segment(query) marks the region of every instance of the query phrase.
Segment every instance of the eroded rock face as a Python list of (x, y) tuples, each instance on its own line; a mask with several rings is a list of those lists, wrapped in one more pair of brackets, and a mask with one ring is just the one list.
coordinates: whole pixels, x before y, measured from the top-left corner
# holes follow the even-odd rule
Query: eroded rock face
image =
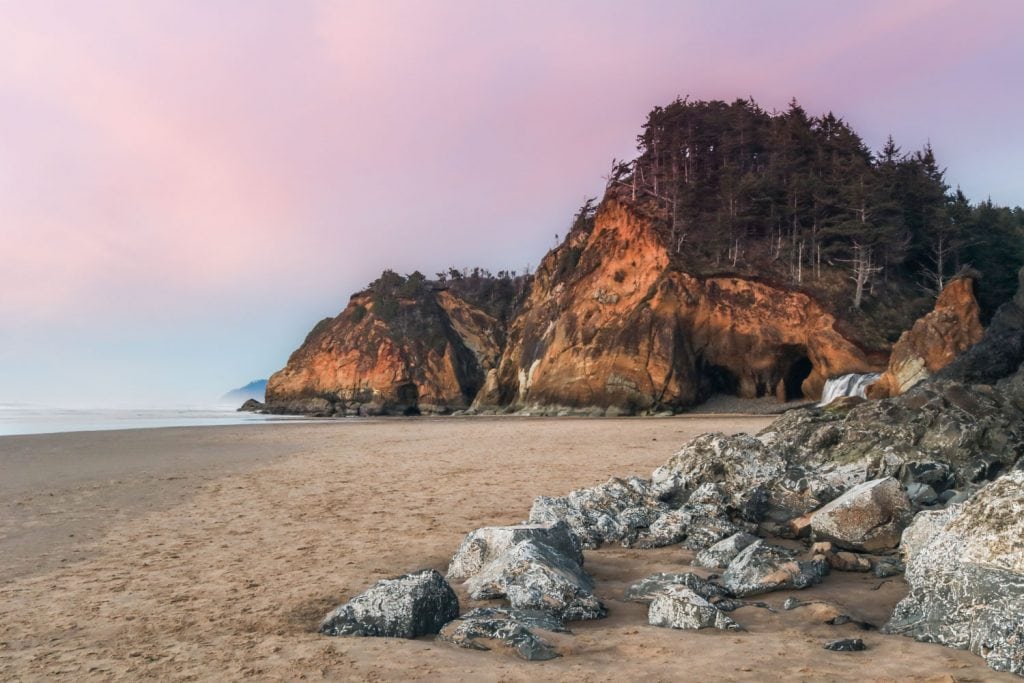
[(489, 607), (475, 609), (450, 622), (441, 631), (437, 639), (459, 647), (478, 650), (490, 650), (497, 644), (513, 651), (523, 659), (534, 661), (550, 660), (561, 655), (553, 645), (536, 634), (535, 630), (562, 632), (566, 630), (562, 622), (548, 613), (542, 612)]
[(742, 630), (735, 621), (692, 590), (684, 586), (678, 585), (669, 587), (654, 597), (649, 607), (648, 620), (651, 625), (669, 628), (695, 630), (706, 628), (716, 628), (722, 630)]
[(465, 580), (479, 573), (483, 567), (520, 542), (528, 539), (540, 542), (567, 556), (579, 564), (583, 564), (582, 546), (579, 539), (567, 524), (560, 520), (550, 525), (538, 524), (480, 528), (468, 534), (452, 558), (446, 575), (449, 580)]
[(906, 579), (911, 587), (907, 597), (898, 604), (885, 631), (961, 649), (967, 649), (983, 657), (993, 669), (1024, 675), (1024, 470), (1017, 469), (991, 483), (966, 502), (941, 511), (920, 513), (905, 533), (902, 549), (906, 562)]
[(827, 562), (819, 560), (796, 561), (796, 552), (760, 540), (743, 549), (730, 563), (722, 578), (725, 587), (735, 596), (742, 597), (779, 590), (792, 589), (802, 589), (821, 582), (822, 577), (828, 573)]
[(267, 411), (274, 413), (310, 414), (319, 416), (430, 413), (442, 413), (469, 407), (483, 383), (487, 371), (495, 367), (504, 341), (502, 325), (488, 314), (448, 292), (442, 291), (384, 301), (368, 292), (354, 295), (345, 310), (335, 318), (321, 321), (289, 359), (286, 367), (269, 377), (266, 392)]
[(438, 633), (444, 625), (459, 615), (458, 598), (443, 577), (433, 569), (380, 581), (365, 592), (339, 607), (325, 617), (319, 628), (320, 633), (333, 636), (370, 636), (412, 638), (427, 634)]
[(979, 317), (979, 307), (974, 295), (974, 280), (969, 277), (962, 277), (951, 282), (945, 287), (936, 301), (934, 309), (914, 323), (912, 328), (903, 334), (893, 348), (887, 369), (877, 382), (868, 387), (867, 394), (869, 398), (878, 399), (901, 394), (950, 364), (958, 355), (974, 345), (981, 339), (983, 332)]
[(982, 339), (937, 374), (939, 378), (958, 382), (980, 384), (993, 384), (1016, 373), (1024, 362), (1024, 267), (1018, 273), (1019, 285), (1015, 298), (999, 307), (986, 329)]
[(903, 531), (913, 516), (909, 499), (899, 482), (891, 476), (857, 485), (814, 513), (811, 518), (812, 531), (818, 539), (829, 541), (844, 549), (870, 552), (894, 548), (898, 545)]
[(528, 539), (520, 542), (486, 565), (466, 583), (471, 598), (479, 600), (507, 598), (513, 609), (545, 611), (563, 620), (597, 619), (605, 616), (606, 611), (602, 603), (593, 594), (593, 581), (575, 560), (538, 541)]
[(715, 389), (747, 397), (777, 395), (783, 399), (803, 396), (817, 398), (827, 376), (881, 369), (885, 356), (867, 353), (836, 330), (834, 317), (808, 295), (749, 279), (730, 277), (698, 278), (669, 269), (669, 254), (650, 221), (619, 201), (610, 198), (600, 206), (592, 228), (571, 233), (564, 244), (547, 255), (538, 268), (531, 294), (509, 330), (509, 342), (498, 369), (499, 404), (525, 408), (550, 406), (614, 408), (618, 412), (646, 412), (690, 406)]

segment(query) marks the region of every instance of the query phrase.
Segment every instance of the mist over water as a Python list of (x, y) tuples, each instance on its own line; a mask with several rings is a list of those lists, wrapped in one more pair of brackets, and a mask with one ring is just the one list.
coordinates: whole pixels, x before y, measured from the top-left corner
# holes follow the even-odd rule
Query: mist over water
[(309, 418), (265, 415), (237, 411), (230, 406), (125, 408), (121, 407), (55, 407), (25, 404), (0, 403), (0, 436), (110, 430), (252, 424), (289, 421), (309, 421)]

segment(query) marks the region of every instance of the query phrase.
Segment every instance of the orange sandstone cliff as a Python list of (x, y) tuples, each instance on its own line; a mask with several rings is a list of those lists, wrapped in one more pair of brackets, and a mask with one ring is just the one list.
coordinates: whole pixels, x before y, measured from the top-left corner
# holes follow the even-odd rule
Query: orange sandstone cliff
[(649, 220), (634, 213), (626, 204), (612, 199), (602, 203), (589, 230), (575, 230), (560, 247), (548, 254), (537, 270), (530, 295), (511, 325), (508, 344), (496, 373), (477, 400), (476, 407), (505, 406), (530, 410), (581, 409), (608, 414), (673, 411), (695, 404), (716, 391), (746, 397), (773, 395), (783, 400), (818, 397), (826, 378), (839, 374), (870, 371), (884, 364), (884, 355), (870, 354), (835, 330), (835, 318), (807, 294), (739, 277), (695, 277), (669, 269), (669, 255)]
[(324, 320), (314, 328), (301, 347), (290, 356), (286, 367), (270, 376), (266, 389), (267, 405), (271, 412), (322, 415), (352, 415), (444, 413), (468, 407), (480, 388), (487, 371), (496, 366), (504, 340), (500, 324), (486, 312), (445, 291), (435, 291), (422, 284), (410, 291), (364, 292), (353, 296), (345, 310), (337, 318)]
[(983, 334), (979, 306), (974, 294), (974, 278), (966, 276), (955, 279), (946, 286), (937, 299), (933, 310), (915, 322), (911, 329), (903, 333), (893, 348), (887, 369), (877, 382), (867, 388), (868, 398), (879, 399), (901, 394), (951, 363), (958, 355), (978, 342)]
[(828, 376), (882, 369), (887, 354), (867, 351), (837, 330), (834, 315), (807, 293), (735, 275), (695, 277), (671, 267), (668, 252), (649, 218), (636, 214), (627, 203), (607, 198), (592, 220), (579, 222), (563, 243), (543, 259), (525, 296), (503, 316), (495, 316), (437, 282), (385, 282), (355, 296), (339, 317), (321, 322), (267, 386), (267, 407), (273, 412), (331, 415), (443, 413), (461, 410), (524, 410), (547, 413), (626, 414), (679, 411), (718, 391), (745, 397), (775, 396), (782, 400), (818, 397)]

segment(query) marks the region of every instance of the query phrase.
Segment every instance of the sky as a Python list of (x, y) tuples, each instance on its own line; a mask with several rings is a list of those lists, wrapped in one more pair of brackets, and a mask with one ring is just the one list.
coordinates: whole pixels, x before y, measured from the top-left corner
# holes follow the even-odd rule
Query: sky
[(1014, 0), (778, 1), (541, 1), (97, 0), (0, 0), (0, 404), (160, 406), (209, 404), (226, 391), (279, 369), (316, 321), (335, 314), (384, 269), (432, 274), (453, 265), (522, 270), (537, 263), (586, 197), (600, 195), (612, 158), (631, 159), (646, 112), (679, 96), (729, 100), (753, 96), (765, 109), (784, 109), (793, 96), (813, 115), (831, 110), (846, 119), (874, 150), (890, 135), (908, 152), (930, 141), (948, 177), (972, 199), (1024, 206), (1024, 84), (1023, 3)]

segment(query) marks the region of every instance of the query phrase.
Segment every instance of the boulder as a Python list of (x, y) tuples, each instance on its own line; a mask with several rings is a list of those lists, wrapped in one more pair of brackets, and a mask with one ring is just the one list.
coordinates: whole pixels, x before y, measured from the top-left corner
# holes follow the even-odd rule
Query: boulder
[(547, 612), (563, 620), (601, 619), (606, 613), (605, 607), (593, 594), (593, 581), (574, 559), (539, 541), (527, 539), (521, 541), (487, 564), (466, 583), (470, 597), (476, 600), (507, 598), (514, 609), (537, 610)]
[(521, 541), (529, 539), (538, 541), (574, 560), (577, 564), (582, 565), (584, 561), (580, 541), (573, 531), (562, 520), (549, 525), (535, 524), (512, 526), (486, 527), (475, 530), (467, 535), (450, 562), (447, 574), (448, 580), (465, 580), (479, 572), (484, 566)]
[(428, 569), (419, 572), (379, 581), (368, 590), (328, 614), (320, 625), (319, 632), (330, 636), (371, 636), (413, 638), (426, 634), (438, 633), (445, 624), (458, 616), (459, 602), (451, 587), (436, 570)]
[(979, 317), (980, 309), (974, 295), (974, 280), (970, 277), (960, 277), (950, 282), (938, 296), (933, 310), (915, 322), (912, 328), (904, 333), (894, 345), (886, 372), (867, 389), (868, 398), (878, 399), (901, 394), (947, 366), (960, 354), (981, 340), (983, 332)]
[(902, 548), (906, 562), (907, 596), (897, 605), (885, 631), (961, 649), (967, 649), (983, 657), (992, 669), (1024, 675), (1024, 470), (1015, 469), (982, 489), (966, 502), (937, 511), (919, 513), (904, 534)]
[(899, 544), (901, 534), (912, 518), (910, 502), (900, 483), (894, 478), (888, 477), (863, 483), (852, 488), (814, 513), (811, 520), (812, 530), (816, 538), (830, 541), (842, 548), (859, 551), (872, 551), (893, 548)]
[(648, 620), (651, 625), (668, 628), (698, 630), (706, 628), (716, 628), (722, 630), (741, 630), (740, 626), (730, 617), (689, 588), (677, 585), (670, 587), (653, 598), (648, 611)]
[(648, 529), (660, 516), (669, 510), (668, 506), (658, 501), (652, 493), (648, 482), (635, 477), (627, 479), (612, 478), (603, 485), (573, 491), (562, 497), (539, 496), (534, 502), (529, 515), (530, 524), (552, 524), (562, 520), (577, 534), (584, 548), (595, 548), (602, 544), (612, 542), (632, 542), (644, 530)]
[(759, 540), (755, 535), (740, 532), (726, 538), (698, 553), (692, 562), (696, 566), (714, 569), (723, 569), (746, 547)]
[(629, 586), (624, 594), (624, 600), (635, 602), (649, 602), (658, 595), (675, 586), (682, 586), (691, 590), (703, 598), (710, 601), (716, 601), (729, 595), (729, 591), (722, 586), (692, 573), (659, 573), (647, 577)]
[(440, 632), (438, 639), (458, 647), (479, 650), (491, 650), (495, 644), (513, 651), (521, 658), (533, 661), (549, 660), (561, 656), (552, 644), (537, 635), (534, 630), (557, 632), (566, 632), (564, 624), (559, 620), (544, 612), (485, 607), (475, 609), (448, 623)]
[(797, 552), (758, 540), (741, 551), (731, 562), (723, 575), (724, 586), (735, 596), (742, 597), (779, 590), (792, 589), (802, 589), (818, 583), (829, 570), (828, 563), (820, 560), (799, 561), (795, 559)]

